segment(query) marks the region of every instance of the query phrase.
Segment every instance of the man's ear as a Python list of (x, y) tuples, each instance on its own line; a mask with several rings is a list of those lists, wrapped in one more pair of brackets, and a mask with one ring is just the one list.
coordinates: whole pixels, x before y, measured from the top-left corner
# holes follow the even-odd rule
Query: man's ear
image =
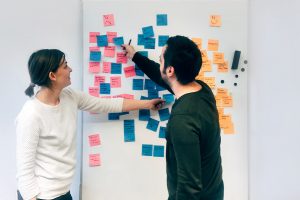
[(174, 67), (173, 66), (169, 66), (166, 71), (169, 78), (170, 77), (171, 77), (175, 75)]
[(49, 72), (49, 78), (51, 81), (55, 81), (56, 79), (56, 77), (54, 73), (53, 72)]

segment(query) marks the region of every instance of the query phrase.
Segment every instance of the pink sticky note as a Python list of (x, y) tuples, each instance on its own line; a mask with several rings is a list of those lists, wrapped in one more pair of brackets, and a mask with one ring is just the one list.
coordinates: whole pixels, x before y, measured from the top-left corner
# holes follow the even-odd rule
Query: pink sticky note
[(113, 26), (114, 24), (114, 15), (112, 14), (106, 14), (108, 15), (103, 15), (103, 22), (104, 26)]
[(100, 63), (98, 62), (89, 62), (89, 72), (94, 73), (99, 73), (100, 71)]
[(109, 62), (103, 62), (103, 73), (110, 73), (111, 71), (111, 63)]
[(96, 47), (98, 46), (94, 47), (89, 47), (90, 52), (93, 51), (98, 51), (96, 52), (100, 51), (100, 47)]
[(115, 46), (108, 46), (104, 47), (104, 56), (109, 57), (115, 57)]
[(113, 43), (113, 38), (117, 37), (117, 32), (107, 32), (108, 41), (109, 43)]
[(90, 146), (96, 146), (101, 144), (100, 138), (99, 134), (95, 134), (87, 136), (89, 137), (89, 142)]
[(105, 81), (105, 76), (103, 76), (95, 75), (94, 80), (94, 86), (98, 86), (101, 84), (99, 83), (104, 83)]
[(120, 88), (121, 86), (121, 77), (120, 76), (116, 76), (114, 77), (110, 77), (111, 84), (111, 88)]
[(92, 43), (96, 43), (97, 41), (97, 35), (100, 35), (100, 32), (90, 32), (89, 35), (89, 42)]
[(127, 66), (129, 67), (125, 67), (124, 70), (125, 76), (126, 78), (136, 76), (135, 67), (133, 66)]
[(89, 157), (89, 166), (92, 167), (99, 166), (101, 165), (100, 154), (90, 154)]
[(99, 89), (101, 88), (97, 87), (89, 87), (89, 94), (92, 96), (99, 97)]
[(117, 53), (117, 63), (127, 63), (127, 58), (124, 52), (121, 52)]
[(119, 98), (130, 99), (134, 99), (134, 95), (126, 94), (120, 94), (113, 97), (114, 98)]

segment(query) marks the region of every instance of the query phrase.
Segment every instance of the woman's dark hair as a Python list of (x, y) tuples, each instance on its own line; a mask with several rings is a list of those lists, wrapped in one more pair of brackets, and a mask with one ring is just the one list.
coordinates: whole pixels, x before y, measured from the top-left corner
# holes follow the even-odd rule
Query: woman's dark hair
[(28, 70), (30, 77), (31, 82), (27, 89), (25, 90), (25, 94), (29, 96), (30, 98), (34, 93), (34, 89), (35, 85), (41, 86), (50, 87), (51, 83), (49, 76), (50, 71), (51, 72), (56, 72), (60, 65), (61, 64), (61, 60), (64, 59), (65, 55), (62, 51), (55, 49), (44, 49), (34, 52), (30, 57), (28, 63)]
[(201, 69), (202, 61), (201, 53), (197, 46), (193, 41), (188, 38), (184, 36), (177, 36), (168, 38), (167, 43), (166, 42), (167, 47), (164, 54), (164, 59), (165, 63), (163, 72), (165, 73), (168, 66), (173, 66), (178, 82), (184, 85), (194, 81), (200, 70)]

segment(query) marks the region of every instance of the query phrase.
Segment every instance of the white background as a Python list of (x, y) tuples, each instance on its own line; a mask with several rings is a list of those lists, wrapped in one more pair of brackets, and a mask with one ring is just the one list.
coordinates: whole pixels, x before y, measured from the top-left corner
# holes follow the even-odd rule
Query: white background
[[(249, 26), (248, 55), (249, 59), (248, 84), (248, 123), (249, 145), (249, 199), (254, 200), (296, 200), (300, 199), (300, 193), (298, 188), (300, 175), (300, 147), (298, 143), (300, 139), (299, 130), (299, 91), (300, 81), (298, 77), (300, 73), (297, 58), (300, 30), (298, 23), (300, 16), (300, 2), (296, 0), (288, 0), (284, 2), (279, 0), (249, 0)], [(1, 163), (0, 168), (0, 198), (6, 200), (16, 199), (15, 164), (15, 134), (14, 119), (27, 98), (23, 92), (29, 83), (26, 65), (28, 58), (33, 51), (42, 48), (59, 48), (66, 52), (68, 61), (73, 68), (72, 78), (73, 82), (73, 88), (81, 89), (82, 59), (82, 6), (80, 0), (34, 0), (20, 1), (14, 0), (6, 1), (2, 0), (0, 8), (0, 67), (1, 71), (0, 86), (1, 95), (0, 126), (1, 133), (0, 148)], [(80, 180), (79, 172), (71, 190), (75, 200), (79, 199), (78, 195)], [(81, 131), (80, 122), (78, 129), (79, 136)]]

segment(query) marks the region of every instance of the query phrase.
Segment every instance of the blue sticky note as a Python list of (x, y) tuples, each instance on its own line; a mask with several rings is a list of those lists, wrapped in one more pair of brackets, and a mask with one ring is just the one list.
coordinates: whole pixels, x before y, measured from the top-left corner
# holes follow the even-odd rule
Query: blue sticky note
[(110, 94), (111, 90), (110, 83), (100, 83), (100, 94)]
[(148, 121), (150, 117), (150, 110), (148, 109), (143, 109), (139, 110), (139, 120), (142, 121)]
[(155, 89), (155, 84), (152, 80), (148, 79), (145, 79), (145, 82), (144, 89), (148, 90), (149, 89)]
[(154, 145), (153, 156), (156, 157), (164, 157), (164, 146), (156, 145)]
[(111, 74), (121, 74), (122, 72), (121, 68), (122, 64), (120, 63), (111, 63)]
[(120, 114), (118, 113), (108, 113), (108, 120), (119, 120), (120, 118)]
[(155, 89), (150, 89), (152, 88), (148, 89), (148, 98), (151, 99), (159, 98), (158, 91)]
[(133, 79), (133, 90), (143, 90), (143, 86), (144, 80), (142, 79)]
[(131, 142), (135, 141), (135, 133), (134, 120), (124, 120), (124, 141), (127, 142)]
[(153, 28), (152, 26), (146, 26), (148, 27), (143, 27), (142, 30), (144, 38), (154, 37), (154, 33)]
[(163, 94), (163, 99), (164, 99), (166, 103), (170, 103), (174, 102), (174, 95), (172, 94)]
[(157, 14), (156, 18), (157, 26), (167, 26), (168, 25), (167, 14)]
[(114, 37), (113, 40), (114, 44), (118, 46), (120, 46), (124, 44), (124, 38), (122, 37)]
[(140, 45), (144, 45), (144, 35), (142, 34), (138, 34), (138, 43), (136, 44)]
[(161, 85), (156, 84), (156, 90), (159, 91), (165, 91), (166, 89), (166, 88), (159, 86)]
[(169, 119), (170, 115), (169, 110), (168, 108), (163, 108), (165, 109), (162, 109), (158, 111), (159, 113), (160, 121), (164, 121)]
[(135, 71), (137, 76), (144, 76), (144, 72), (136, 66), (135, 67)]
[(149, 100), (149, 98), (144, 96), (142, 96), (141, 95), (140, 100)]
[(163, 46), (164, 46), (169, 38), (169, 36), (165, 35), (159, 35), (158, 38), (158, 46), (162, 47)]
[(101, 59), (101, 52), (91, 51), (90, 54), (90, 61), (100, 61)]
[(147, 127), (146, 128), (152, 131), (156, 132), (159, 124), (159, 121), (156, 120), (152, 118), (149, 118), (147, 125)]
[(145, 38), (144, 41), (144, 48), (147, 49), (155, 49), (155, 38)]
[(137, 52), (146, 57), (148, 57), (148, 51), (139, 51)]
[(147, 144), (142, 144), (142, 156), (152, 156), (153, 154), (153, 145)]
[(166, 127), (164, 127), (160, 126), (159, 133), (159, 138), (165, 138), (165, 135)]
[(108, 46), (108, 39), (107, 35), (100, 35), (96, 36), (97, 38), (97, 46), (101, 47)]

